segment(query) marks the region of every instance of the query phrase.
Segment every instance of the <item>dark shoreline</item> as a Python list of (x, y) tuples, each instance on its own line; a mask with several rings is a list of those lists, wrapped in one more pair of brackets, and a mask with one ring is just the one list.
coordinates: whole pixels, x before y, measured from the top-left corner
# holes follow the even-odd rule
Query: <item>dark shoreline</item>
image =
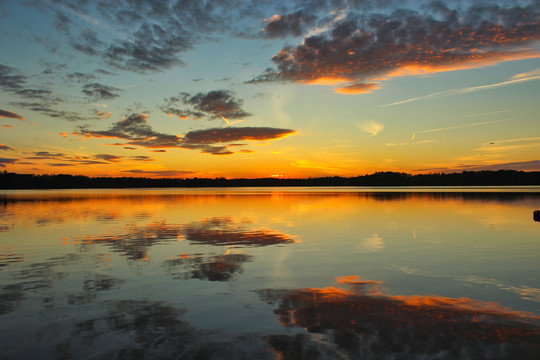
[(161, 178), (127, 177), (90, 177), (78, 175), (68, 175), (64, 174), (48, 175), (18, 174), (5, 172), (0, 174), (0, 189), (8, 190), (17, 189), (77, 189), (106, 188), (196, 188), (219, 187), (292, 187), (331, 186), (335, 187), (344, 186), (372, 186), (376, 187), (409, 186), (429, 187), (434, 186), (540, 186), (540, 171), (529, 172), (510, 170), (500, 170), (498, 171), (466, 171), (459, 173), (443, 173), (411, 175), (406, 173), (390, 172), (377, 172), (372, 174), (353, 177), (345, 177), (287, 178), (257, 178), (253, 179), (241, 178), (236, 179), (216, 178)]

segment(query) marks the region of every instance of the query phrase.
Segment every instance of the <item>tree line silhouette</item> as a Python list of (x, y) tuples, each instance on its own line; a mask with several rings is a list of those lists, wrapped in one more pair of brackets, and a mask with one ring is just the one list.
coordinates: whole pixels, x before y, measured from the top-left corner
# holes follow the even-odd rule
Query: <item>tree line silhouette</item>
[(228, 179), (223, 177), (211, 178), (156, 178), (134, 177), (91, 177), (79, 175), (69, 175), (65, 174), (47, 175), (20, 174), (4, 172), (0, 174), (0, 189), (53, 189), (86, 188), (140, 188), (157, 187), (161, 188), (174, 187), (256, 187), (321, 186), (495, 186), (540, 185), (540, 171), (529, 172), (510, 170), (499, 170), (497, 171), (465, 171), (457, 173), (412, 174), (397, 172), (380, 172), (352, 177), (341, 177), (337, 176), (325, 177), (295, 178), (242, 178)]

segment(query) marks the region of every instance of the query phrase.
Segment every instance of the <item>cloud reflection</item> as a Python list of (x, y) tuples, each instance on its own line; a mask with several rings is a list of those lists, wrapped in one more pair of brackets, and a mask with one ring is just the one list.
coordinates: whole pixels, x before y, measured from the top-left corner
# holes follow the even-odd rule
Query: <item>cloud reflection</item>
[(255, 247), (282, 244), (293, 243), (294, 241), (291, 236), (270, 230), (258, 229), (249, 229), (244, 223), (238, 224), (230, 217), (213, 217), (189, 224), (184, 227), (184, 234), (187, 239), (195, 243), (216, 245), (217, 246), (229, 246), (240, 247), (244, 246)]
[(236, 247), (255, 247), (293, 243), (294, 241), (290, 235), (270, 230), (249, 228), (245, 221), (238, 221), (231, 217), (215, 217), (185, 224), (169, 224), (166, 220), (156, 221), (146, 225), (128, 224), (123, 227), (113, 229), (110, 233), (94, 235), (88, 235), (72, 238), (72, 243), (83, 246), (96, 245), (106, 245), (112, 247), (113, 251), (121, 253), (129, 260), (149, 260), (149, 248), (155, 245), (175, 241), (187, 240), (195, 244)]
[(164, 265), (168, 273), (181, 280), (196, 279), (212, 281), (229, 281), (233, 279), (237, 273), (242, 272), (242, 267), (243, 263), (249, 262), (253, 261), (253, 256), (242, 254), (232, 254), (228, 252), (222, 255), (208, 256), (197, 254), (191, 256), (184, 254), (179, 258), (165, 261)]
[(262, 299), (270, 303), (277, 303), (276, 313), (284, 327), (302, 327), (307, 330), (306, 334), (269, 336), (268, 341), (284, 359), (307, 358), (334, 358), (339, 355), (348, 358), (373, 358), (401, 356), (409, 358), (432, 358), (440, 356), (451, 359), (466, 358), (534, 359), (540, 351), (540, 329), (537, 316), (505, 308), (496, 303), (489, 303), (468, 298), (449, 298), (437, 296), (398, 296), (386, 295), (381, 291), (379, 282), (363, 281), (353, 277), (337, 279), (350, 288), (327, 287), (292, 290), (264, 290), (259, 292)]

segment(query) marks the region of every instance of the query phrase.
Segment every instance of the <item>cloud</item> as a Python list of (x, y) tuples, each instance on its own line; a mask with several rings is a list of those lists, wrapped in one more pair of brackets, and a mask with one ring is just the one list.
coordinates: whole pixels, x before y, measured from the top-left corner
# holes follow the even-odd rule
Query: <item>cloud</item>
[(107, 154), (97, 154), (93, 156), (95, 159), (102, 160), (109, 162), (118, 162), (124, 157), (115, 155)]
[(118, 92), (123, 90), (113, 87), (104, 85), (97, 83), (92, 83), (88, 84), (84, 84), (82, 92), (93, 100), (95, 101), (104, 100), (114, 99), (120, 96)]
[(111, 129), (100, 131), (91, 130), (86, 126), (81, 126), (74, 134), (87, 137), (102, 138), (117, 138), (127, 140), (127, 145), (141, 146), (149, 148), (179, 148), (196, 150), (215, 155), (229, 155), (234, 154), (225, 144), (233, 142), (244, 141), (259, 141), (279, 139), (295, 133), (295, 130), (265, 127), (238, 127), (216, 128), (202, 130), (190, 131), (183, 136), (172, 135), (156, 132), (152, 128), (148, 123), (148, 116), (141, 114), (132, 114), (125, 118), (112, 124)]
[(305, 33), (309, 26), (313, 25), (317, 19), (317, 17), (305, 10), (299, 10), (294, 13), (283, 15), (276, 14), (270, 18), (263, 20), (267, 24), (262, 30), (262, 36), (270, 38), (282, 38), (290, 36), (299, 36)]
[(142, 155), (138, 155), (140, 156), (132, 156), (129, 158), (135, 161), (155, 161), (155, 159), (151, 157)]
[[(253, 115), (242, 109), (243, 101), (237, 97), (232, 91), (226, 90), (213, 90), (206, 93), (200, 92), (194, 95), (187, 93), (182, 93), (177, 97), (172, 97), (166, 100), (167, 104), (161, 108), (164, 112), (182, 117), (218, 119), (239, 119)], [(184, 109), (174, 108), (180, 104), (188, 107)]]
[(264, 127), (229, 127), (225, 128), (214, 128), (203, 130), (199, 130), (188, 132), (185, 136), (184, 141), (187, 143), (197, 143), (201, 144), (208, 143), (225, 143), (249, 140), (272, 140), (282, 138), (295, 133), (295, 130)]
[(20, 115), (6, 110), (0, 109), (0, 118), (11, 118), (21, 120), (26, 120)]
[(374, 121), (363, 121), (365, 122), (360, 122), (356, 124), (356, 127), (362, 131), (367, 133), (371, 135), (369, 136), (374, 136), (381, 132), (384, 128), (384, 125), (376, 122)]
[(57, 103), (61, 100), (53, 96), (53, 94), (50, 90), (42, 89), (34, 89), (26, 87), (27, 77), (23, 75), (15, 68), (0, 64), (0, 89), (26, 99), (36, 99), (50, 103)]
[(455, 166), (432, 168), (416, 169), (412, 171), (416, 172), (435, 171), (440, 171), (449, 173), (451, 172), (474, 171), (492, 171), (505, 170), (528, 171), (540, 171), (540, 160), (530, 160), (532, 161), (515, 162), (499, 163), (487, 165), (471, 164), (463, 164)]
[(16, 150), (6, 145), (2, 144), (0, 144), (0, 150), (7, 151), (13, 151)]
[(0, 64), (0, 87), (6, 91), (11, 92), (17, 91), (22, 89), (26, 81), (26, 76), (20, 75), (16, 69), (2, 64)]
[(177, 147), (181, 139), (175, 135), (171, 135), (155, 132), (148, 123), (148, 116), (143, 114), (131, 114), (125, 118), (112, 124), (111, 129), (100, 131), (89, 130), (86, 126), (80, 126), (76, 134), (82, 135), (87, 137), (104, 138), (116, 138), (128, 140), (129, 144), (153, 148), (168, 147)]
[(490, 170), (494, 171), (499, 170), (512, 170), (535, 171), (540, 171), (540, 160), (531, 160), (533, 161), (513, 162), (503, 163), (488, 165), (478, 166), (472, 166), (467, 169), (470, 170), (479, 171), (484, 170)]
[[(79, 113), (61, 110), (55, 107), (63, 101), (51, 91), (46, 89), (37, 89), (26, 87), (27, 77), (20, 74), (18, 70), (14, 68), (0, 64), (0, 88), (18, 97), (30, 101), (16, 101), (10, 102), (11, 105), (28, 109), (45, 115), (54, 118), (61, 118), (70, 121), (80, 121), (89, 120), (90, 118), (83, 116)], [(0, 115), (0, 117), (8, 117), (5, 115)], [(14, 114), (8, 111), (6, 114)]]
[(523, 6), (503, 3), (477, 3), (461, 7), (452, 3), (433, 2), (418, 8), (423, 10), (403, 9), (381, 12), (355, 11), (353, 7), (342, 13), (319, 20), (318, 27), (322, 30), (307, 34), (300, 45), (283, 47), (272, 59), (276, 67), (254, 78), (249, 82), (286, 81), (309, 83), (321, 83), (345, 84), (337, 89), (350, 87), (360, 83), (374, 84), (390, 77), (426, 74), (485, 66), (505, 61), (539, 57), (539, 53), (531, 50), (530, 45), (540, 39), (540, 28), (538, 21), (540, 6), (536, 0)]
[(490, 124), (500, 122), (506, 120), (495, 120), (493, 121), (489, 121), (474, 123), (460, 125), (447, 127), (431, 129), (418, 131), (414, 134), (423, 133), (438, 132), (443, 131), (457, 129), (468, 127), (472, 127), (477, 126)]
[[(418, 97), (411, 98), (387, 104), (381, 107), (386, 107), (400, 105), (412, 102), (419, 101), (434, 99), (449, 96), (464, 94), (497, 88), (516, 84), (536, 80), (540, 80), (540, 75), (524, 74), (519, 74), (506, 81), (492, 84), (463, 88), (446, 90)], [(529, 76), (522, 76), (527, 75)]]
[(191, 171), (177, 170), (142, 170), (135, 169), (131, 170), (125, 170), (121, 172), (125, 172), (136, 175), (162, 177), (179, 177), (193, 174), (193, 172)]
[(34, 152), (34, 155), (30, 157), (25, 158), (28, 159), (52, 159), (63, 158), (67, 155), (63, 153), (53, 153), (46, 151), (40, 151), (38, 152)]
[(52, 118), (60, 118), (69, 121), (74, 121), (72, 122), (90, 120), (93, 118), (83, 116), (78, 112), (73, 112), (55, 109), (51, 104), (34, 102), (12, 102), (9, 104), (20, 107), (43, 114)]
[(107, 113), (103, 111), (99, 111), (95, 110), (96, 115), (97, 114), (99, 119), (105, 119), (109, 118), (112, 114), (111, 112), (107, 112)]
[(218, 246), (251, 247), (260, 247), (264, 246), (289, 244), (295, 242), (292, 236), (275, 231), (262, 229), (252, 229), (246, 226), (245, 222), (238, 221), (230, 217), (214, 217), (204, 219), (184, 225), (182, 228), (182, 233), (185, 238), (191, 242), (199, 244)]
[(379, 85), (375, 83), (358, 83), (354, 84), (335, 88), (334, 91), (335, 93), (344, 94), (358, 94), (369, 93), (376, 89), (380, 89)]
[(88, 82), (96, 79), (96, 76), (90, 73), (86, 73), (76, 72), (75, 73), (71, 73), (66, 75), (68, 79), (79, 83), (86, 83)]
[(13, 164), (18, 161), (18, 159), (6, 158), (0, 158), (0, 167), (5, 168), (6, 166), (4, 165), (9, 164)]

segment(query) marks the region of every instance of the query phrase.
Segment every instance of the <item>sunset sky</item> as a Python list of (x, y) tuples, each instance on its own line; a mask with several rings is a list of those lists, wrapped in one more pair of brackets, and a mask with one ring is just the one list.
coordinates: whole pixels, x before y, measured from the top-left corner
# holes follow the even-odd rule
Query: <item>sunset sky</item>
[(0, 0), (0, 171), (31, 174), (79, 174), (91, 176), (194, 177), (273, 177), (355, 176), (380, 171), (419, 173), (501, 169), (540, 170), (540, 0), (519, 1), (285, 0)]

